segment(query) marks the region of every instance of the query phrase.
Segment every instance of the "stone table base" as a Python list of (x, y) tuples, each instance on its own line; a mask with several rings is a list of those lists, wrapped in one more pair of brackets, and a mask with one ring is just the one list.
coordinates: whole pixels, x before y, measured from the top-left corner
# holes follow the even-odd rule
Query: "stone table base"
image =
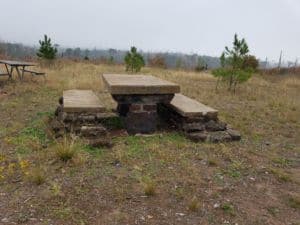
[(113, 97), (118, 103), (118, 107), (117, 109), (119, 114), (123, 119), (126, 129), (129, 134), (144, 133), (152, 133), (156, 131), (157, 125), (157, 103), (169, 103), (175, 95), (171, 94), (160, 94), (158, 95), (113, 95)]

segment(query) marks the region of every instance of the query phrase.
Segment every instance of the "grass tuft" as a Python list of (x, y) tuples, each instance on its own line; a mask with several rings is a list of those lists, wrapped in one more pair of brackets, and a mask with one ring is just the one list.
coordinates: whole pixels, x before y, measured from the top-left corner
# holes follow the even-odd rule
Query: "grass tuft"
[(154, 196), (156, 193), (156, 185), (154, 181), (150, 178), (146, 177), (143, 182), (144, 192), (146, 196)]
[(233, 205), (229, 203), (224, 203), (221, 207), (224, 212), (233, 216), (235, 215), (235, 211)]
[(66, 137), (63, 142), (58, 144), (56, 147), (55, 151), (56, 155), (61, 161), (66, 162), (67, 162), (73, 158), (77, 153), (77, 147), (78, 147), (74, 142), (74, 140), (70, 141), (66, 140), (68, 139)]
[(191, 211), (195, 212), (199, 209), (200, 205), (198, 199), (195, 197), (194, 196), (188, 204), (188, 209)]
[(44, 169), (40, 167), (39, 167), (31, 169), (28, 173), (27, 176), (30, 182), (36, 184), (36, 185), (40, 185), (44, 183), (46, 179), (46, 177)]
[(300, 209), (300, 197), (298, 196), (290, 196), (288, 199), (288, 205), (292, 208), (296, 209)]

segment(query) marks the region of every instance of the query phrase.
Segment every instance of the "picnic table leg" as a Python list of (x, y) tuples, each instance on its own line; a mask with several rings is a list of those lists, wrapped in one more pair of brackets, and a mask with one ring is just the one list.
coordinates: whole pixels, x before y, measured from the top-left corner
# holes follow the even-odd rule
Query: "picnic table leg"
[(21, 78), (23, 81), (24, 75), (25, 66), (22, 66), (22, 71)]
[(22, 76), (18, 67), (16, 65), (15, 69), (16, 68), (18, 75), (19, 79), (22, 81)]
[(10, 72), (10, 77), (12, 80), (13, 72), (14, 67), (12, 66), (11, 65)]
[(9, 80), (13, 79), (12, 78), (12, 67), (10, 72), (6, 63), (5, 65), (7, 73), (9, 76)]

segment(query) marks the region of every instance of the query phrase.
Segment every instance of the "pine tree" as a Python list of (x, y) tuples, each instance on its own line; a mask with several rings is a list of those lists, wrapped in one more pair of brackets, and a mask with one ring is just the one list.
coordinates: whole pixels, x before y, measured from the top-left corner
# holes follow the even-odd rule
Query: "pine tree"
[(126, 65), (126, 71), (137, 72), (139, 72), (144, 65), (145, 67), (145, 62), (142, 55), (137, 52), (137, 48), (132, 46), (130, 52), (127, 52), (127, 53), (124, 60)]
[(44, 40), (41, 40), (39, 41), (40, 47), (37, 53), (37, 55), (38, 57), (43, 59), (52, 60), (56, 58), (57, 49), (56, 48), (52, 46), (51, 39), (46, 35), (44, 35)]
[[(236, 33), (234, 37), (233, 48), (229, 49), (226, 45), (225, 49), (220, 58), (221, 68), (217, 69), (213, 71), (213, 75), (218, 78), (216, 89), (220, 80), (228, 82), (228, 90), (231, 90), (235, 92), (237, 84), (247, 81), (252, 75), (257, 66), (253, 59), (256, 57), (248, 55), (249, 49), (245, 39), (239, 40)], [(254, 63), (250, 63), (251, 60)]]

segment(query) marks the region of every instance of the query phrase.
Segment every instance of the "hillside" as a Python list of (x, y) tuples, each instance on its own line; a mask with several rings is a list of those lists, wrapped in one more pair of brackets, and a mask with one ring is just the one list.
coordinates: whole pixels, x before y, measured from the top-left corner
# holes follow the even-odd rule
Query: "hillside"
[[(208, 143), (194, 143), (175, 131), (161, 132), (148, 136), (128, 136), (123, 132), (116, 133), (113, 139), (113, 147), (100, 149), (88, 147), (77, 140), (73, 143), (68, 139), (58, 141), (53, 138), (49, 128), (49, 120), (53, 114), (63, 90), (70, 89), (93, 89), (107, 108), (114, 109), (117, 105), (105, 89), (100, 74), (105, 73), (124, 73), (124, 66), (95, 65), (87, 62), (72, 62), (64, 61), (49, 69), (38, 68), (47, 73), (47, 80), (29, 77), (22, 83), (16, 80), (8, 83), (4, 77), (0, 81), (0, 224), (156, 224), (226, 224), (253, 225), (257, 224), (296, 225), (300, 224), (300, 94), (300, 78), (296, 76), (256, 75), (247, 82), (239, 86), (235, 95), (229, 92), (223, 87), (216, 93), (214, 89), (216, 81), (211, 74), (149, 68), (144, 68), (141, 73), (150, 74), (180, 84), (183, 94), (219, 110), (220, 119), (226, 122), (241, 132), (243, 137), (240, 142), (216, 144)], [(70, 147), (74, 149), (74, 155), (71, 160), (65, 163), (59, 159), (58, 153)]]

